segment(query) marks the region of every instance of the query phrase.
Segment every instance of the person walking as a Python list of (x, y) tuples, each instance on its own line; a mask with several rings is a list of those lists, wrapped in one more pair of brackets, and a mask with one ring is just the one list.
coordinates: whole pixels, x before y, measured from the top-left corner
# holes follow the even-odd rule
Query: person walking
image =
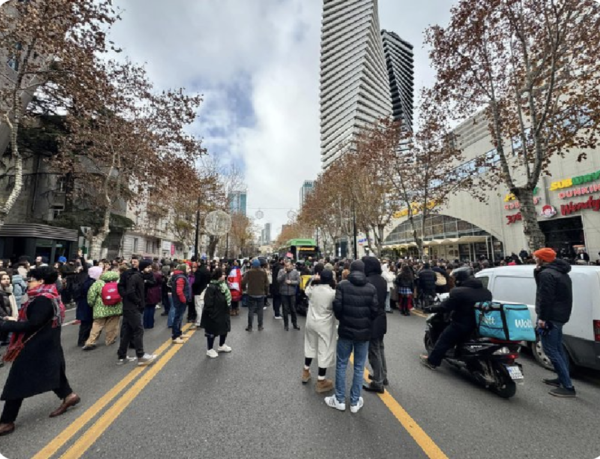
[[(230, 316), (231, 298), (231, 293), (227, 285), (225, 273), (222, 269), (218, 268), (213, 271), (210, 282), (204, 293), (204, 306), (201, 318), (201, 326), (205, 331), (205, 335), (207, 339), (207, 356), (210, 358), (216, 358), (220, 352), (230, 353), (233, 349), (225, 343), (228, 334), (231, 330), (231, 320)], [(219, 345), (216, 351), (214, 348), (214, 343), (216, 336), (219, 336)]]
[(190, 337), (185, 334), (184, 335), (181, 329), (183, 321), (183, 318), (188, 301), (191, 299), (191, 289), (189, 284), (188, 275), (189, 266), (185, 262), (176, 267), (171, 278), (173, 306), (175, 312), (172, 327), (172, 344), (184, 344), (184, 339)]
[(70, 278), (72, 297), (76, 304), (76, 319), (80, 321), (77, 346), (83, 348), (90, 335), (93, 323), (93, 311), (88, 301), (88, 294), (89, 290), (100, 274), (103, 269), (96, 267), (88, 268), (86, 261), (81, 257), (82, 268), (80, 272), (73, 274)]
[(15, 422), (24, 399), (47, 392), (52, 391), (62, 400), (61, 405), (51, 413), (49, 417), (55, 417), (63, 414), (71, 407), (80, 403), (81, 399), (70, 387), (66, 374), (66, 367), (63, 349), (61, 345), (61, 333), (65, 310), (55, 285), (58, 274), (53, 268), (41, 267), (30, 271), (28, 281), (28, 301), (23, 304), (17, 319), (12, 318), (0, 322), (0, 331), (13, 333), (5, 361), (10, 354), (13, 362), (0, 399), (5, 402), (0, 421), (0, 436), (7, 435), (15, 430)]
[[(232, 298), (231, 306), (231, 310), (230, 312), (232, 316), (239, 316), (239, 310), (240, 302), (242, 299), (242, 291), (241, 286), (242, 276), (238, 260), (234, 260), (231, 269), (227, 278), (227, 282), (229, 287)], [(226, 273), (227, 271), (226, 264), (223, 269)]]
[(300, 277), (290, 260), (285, 260), (284, 267), (279, 272), (277, 278), (279, 285), (279, 291), (281, 296), (283, 311), (284, 328), (287, 332), (289, 329), (289, 317), (291, 313), (292, 324), (295, 330), (301, 330), (297, 323), (296, 304), (296, 291), (300, 281)]
[[(88, 292), (88, 303), (92, 309), (93, 313), (93, 323), (90, 335), (82, 350), (87, 351), (93, 350), (97, 347), (96, 343), (102, 331), (105, 330), (105, 342), (106, 346), (110, 346), (116, 342), (118, 335), (120, 318), (123, 312), (123, 306), (122, 299), (118, 293), (118, 287), (119, 273), (112, 271), (106, 271), (93, 283)], [(93, 271), (93, 267), (90, 271), (92, 277)]]
[(576, 398), (576, 391), (570, 378), (569, 367), (569, 358), (563, 345), (563, 327), (569, 320), (571, 315), (573, 302), (572, 283), (569, 273), (572, 267), (565, 261), (556, 257), (556, 252), (550, 248), (543, 248), (533, 253), (536, 264), (534, 275), (537, 287), (536, 296), (536, 304), (537, 324), (540, 331), (540, 337), (543, 349), (553, 365), (558, 377), (551, 379), (543, 379), (544, 384), (555, 387), (549, 393), (553, 396), (565, 398)]
[(193, 291), (193, 287), (196, 278), (195, 275), (198, 266), (196, 262), (185, 262), (188, 266), (188, 281), (190, 289), (191, 294), (189, 299), (187, 303), (187, 322), (193, 324), (200, 320), (197, 314), (195, 306)]
[(365, 274), (369, 283), (375, 287), (377, 291), (378, 303), (378, 311), (376, 316), (373, 320), (368, 352), (368, 360), (373, 372), (370, 375), (371, 382), (363, 384), (363, 388), (368, 391), (379, 393), (384, 393), (384, 386), (388, 385), (387, 374), (387, 364), (385, 356), (384, 337), (387, 331), (386, 300), (388, 293), (387, 282), (382, 275), (382, 270), (381, 265), (378, 259), (371, 256), (367, 256), (362, 259), (365, 266)]
[(251, 269), (245, 273), (242, 279), (242, 290), (247, 290), (248, 300), (248, 323), (246, 331), (252, 332), (254, 314), (258, 314), (258, 330), (261, 331), (264, 329), (263, 324), (263, 309), (265, 297), (268, 295), (269, 287), (269, 283), (267, 273), (261, 268), (260, 261), (255, 257), (251, 263)]
[[(145, 298), (145, 304), (143, 320), (144, 329), (150, 329), (154, 328), (156, 307), (159, 302), (161, 302), (163, 277), (158, 264), (153, 263), (151, 267), (147, 268), (143, 271), (143, 275), (145, 283), (145, 289), (146, 293)], [(145, 272), (150, 269), (152, 271)]]
[(333, 311), (333, 301), (335, 297), (335, 286), (334, 273), (330, 270), (324, 270), (319, 274), (315, 274), (311, 279), (305, 290), (309, 301), (305, 329), (304, 353), (305, 359), (302, 375), (302, 383), (307, 384), (311, 378), (310, 367), (313, 359), (317, 358), (318, 372), (318, 378), (315, 387), (317, 393), (323, 393), (331, 391), (334, 386), (332, 380), (326, 379), (327, 369), (335, 363), (335, 348), (336, 344), (335, 335), (336, 320)]
[(196, 321), (191, 328), (194, 329), (201, 326), (202, 310), (203, 312), (205, 291), (211, 279), (211, 274), (206, 266), (206, 261), (203, 259), (195, 273), (195, 281), (192, 287), (192, 292), (194, 299), (194, 306), (196, 310), (197, 317)]
[(274, 318), (277, 320), (282, 320), (283, 318), (281, 314), (281, 302), (282, 302), (279, 285), (278, 278), (279, 271), (283, 269), (282, 262), (276, 258), (275, 259), (271, 266), (271, 285), (270, 287), (271, 291), (271, 295), (273, 302), (273, 308)]
[(354, 374), (351, 388), (350, 401), (350, 409), (352, 413), (356, 413), (364, 406), (364, 401), (361, 396), (364, 368), (368, 353), (369, 342), (371, 338), (372, 322), (378, 316), (379, 303), (376, 288), (368, 282), (365, 272), (365, 266), (362, 261), (356, 260), (350, 264), (350, 273), (347, 280), (341, 282), (337, 287), (333, 307), (335, 317), (339, 320), (336, 364), (335, 394), (325, 398), (325, 404), (340, 411), (345, 411), (346, 405), (346, 371), (350, 355), (354, 352)]
[(137, 258), (132, 258), (132, 267), (122, 273), (118, 285), (118, 292), (123, 301), (123, 318), (122, 322), (119, 348), (117, 353), (118, 357), (117, 365), (122, 365), (130, 361), (136, 360), (136, 358), (127, 356), (128, 347), (132, 341), (135, 348), (138, 362), (138, 366), (144, 366), (152, 364), (156, 360), (156, 355), (148, 354), (144, 352), (143, 339), (144, 331), (142, 323), (142, 315), (145, 297), (144, 281), (140, 272), (137, 268), (141, 265)]

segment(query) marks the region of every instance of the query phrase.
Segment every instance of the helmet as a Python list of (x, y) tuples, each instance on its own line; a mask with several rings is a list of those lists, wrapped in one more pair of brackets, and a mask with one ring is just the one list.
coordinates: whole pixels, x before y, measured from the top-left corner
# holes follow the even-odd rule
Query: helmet
[(451, 273), (451, 276), (455, 278), (456, 285), (460, 285), (461, 284), (467, 280), (473, 277), (474, 273), (473, 269), (469, 267), (462, 267), (454, 269)]

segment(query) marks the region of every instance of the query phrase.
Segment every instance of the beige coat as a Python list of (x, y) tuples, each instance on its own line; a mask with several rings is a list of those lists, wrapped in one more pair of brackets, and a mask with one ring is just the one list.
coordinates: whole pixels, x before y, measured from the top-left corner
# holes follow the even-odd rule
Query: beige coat
[(309, 307), (307, 313), (307, 318), (305, 328), (305, 358), (317, 358), (319, 368), (326, 368), (330, 367), (335, 363), (336, 351), (336, 332), (335, 334), (336, 320), (333, 311), (333, 301), (335, 297), (335, 290), (327, 285), (310, 285), (306, 288), (305, 292), (309, 300)]

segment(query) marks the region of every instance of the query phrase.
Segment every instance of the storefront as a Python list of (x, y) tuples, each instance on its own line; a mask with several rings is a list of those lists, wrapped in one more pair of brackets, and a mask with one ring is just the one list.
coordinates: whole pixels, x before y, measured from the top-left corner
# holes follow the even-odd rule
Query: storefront
[(44, 257), (49, 263), (53, 263), (57, 261), (59, 257), (63, 256), (67, 258), (71, 258), (76, 255), (78, 235), (76, 230), (63, 228), (40, 224), (6, 224), (0, 228), (0, 258), (17, 260), (19, 256), (28, 255), (32, 261), (38, 256)]

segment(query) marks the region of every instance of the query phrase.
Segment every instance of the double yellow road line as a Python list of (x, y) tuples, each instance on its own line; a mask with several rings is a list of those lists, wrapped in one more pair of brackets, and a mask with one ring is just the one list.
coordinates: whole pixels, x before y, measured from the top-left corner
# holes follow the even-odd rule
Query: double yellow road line
[[(172, 345), (170, 338), (153, 353), (159, 356), (164, 353), (166, 354), (150, 367), (137, 367), (88, 409), (31, 459), (48, 459), (54, 456), (81, 430), (92, 420), (138, 377), (142, 375), (133, 386), (117, 399), (103, 415), (79, 437), (77, 441), (62, 455), (60, 459), (79, 459), (89, 449), (116, 419), (131, 403), (182, 347), (181, 345)], [(193, 335), (196, 331), (190, 331), (189, 336)]]

